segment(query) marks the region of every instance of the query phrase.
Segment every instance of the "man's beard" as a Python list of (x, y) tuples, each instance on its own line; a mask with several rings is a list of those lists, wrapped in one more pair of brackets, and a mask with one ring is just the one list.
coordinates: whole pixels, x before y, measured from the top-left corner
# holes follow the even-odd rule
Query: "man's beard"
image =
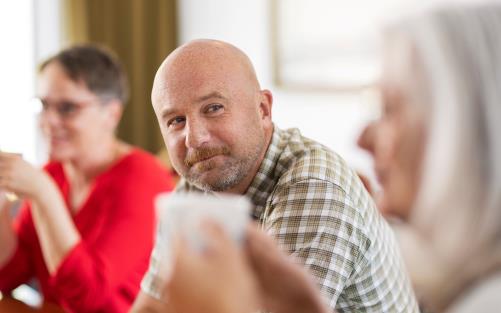
[[(188, 167), (188, 171), (184, 175), (188, 182), (205, 191), (221, 192), (226, 191), (236, 186), (248, 176), (258, 159), (264, 147), (258, 146), (253, 149), (250, 153), (245, 153), (243, 158), (237, 159), (232, 156), (229, 147), (225, 146), (218, 148), (206, 148), (198, 149), (188, 153), (184, 161), (185, 165)], [(215, 162), (207, 159), (219, 155), (223, 155), (228, 157), (227, 161), (217, 169)], [(218, 171), (215, 177), (209, 181), (201, 178), (207, 171)], [(197, 162), (204, 160), (203, 164)]]

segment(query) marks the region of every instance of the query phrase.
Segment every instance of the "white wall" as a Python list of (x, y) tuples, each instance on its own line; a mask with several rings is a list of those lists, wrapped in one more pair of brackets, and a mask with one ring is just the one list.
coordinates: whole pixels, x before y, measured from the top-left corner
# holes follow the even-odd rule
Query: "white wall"
[(61, 0), (32, 0), (34, 4), (35, 38), (35, 59), (37, 64), (58, 52), (61, 47), (62, 38), (61, 11)]
[(46, 155), (38, 126), (37, 115), (40, 109), (39, 103), (32, 100), (35, 95), (36, 69), (39, 62), (60, 49), (60, 18), (59, 14), (60, 0), (46, 0), (42, 2), (37, 0), (10, 1), (0, 2), (0, 37), (4, 45), (1, 50), (0, 63), (0, 86), (2, 86), (2, 100), (0, 104), (0, 149), (7, 151), (21, 153), (26, 160), (39, 165), (45, 161)]
[(274, 95), (273, 117), (277, 125), (284, 128), (291, 127), (297, 127), (307, 136), (327, 145), (343, 156), (348, 162), (356, 168), (366, 172), (370, 171), (371, 165), (369, 157), (357, 147), (355, 143), (361, 129), (369, 119), (373, 119), (377, 114), (378, 109), (365, 98), (358, 94), (339, 94), (294, 92), (278, 89), (272, 82), (272, 49), (270, 45), (270, 36), (271, 26), (270, 9), (271, 1), (265, 0), (183, 0), (178, 2), (179, 18), (179, 33), (180, 43), (184, 43), (190, 40), (198, 38), (211, 38), (227, 41), (237, 46), (247, 53), (253, 62), (260, 81), (263, 88), (270, 89)]
[[(34, 53), (35, 65), (37, 66), (46, 59), (55, 54), (61, 49), (63, 40), (62, 35), (63, 34), (61, 12), (62, 0), (32, 0), (34, 4)], [(36, 131), (36, 162), (39, 164), (44, 164), (48, 157), (48, 148), (46, 143), (42, 136), (41, 132), (37, 124)]]
[(35, 113), (34, 108), (30, 106), (30, 100), (33, 96), (34, 86), (34, 56), (33, 33), (34, 28), (33, 19), (33, 6), (31, 1), (1, 1), (0, 6), (0, 37), (3, 42), (0, 57), (0, 84), (2, 92), (2, 99), (0, 103), (0, 149), (6, 151), (20, 153), (33, 162), (36, 154), (34, 149), (36, 140)]

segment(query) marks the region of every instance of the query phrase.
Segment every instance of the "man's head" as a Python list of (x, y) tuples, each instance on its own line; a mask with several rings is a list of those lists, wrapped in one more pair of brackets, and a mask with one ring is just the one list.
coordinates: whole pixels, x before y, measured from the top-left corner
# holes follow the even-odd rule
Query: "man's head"
[(243, 193), (252, 181), (264, 157), (273, 129), (271, 117), (272, 94), (266, 90), (261, 90), (252, 65), (247, 56), (239, 49), (227, 43), (213, 40), (196, 40), (183, 45), (170, 54), (159, 68), (155, 78), (152, 94), (152, 101), (169, 154), (174, 168), (191, 183), (205, 190)]

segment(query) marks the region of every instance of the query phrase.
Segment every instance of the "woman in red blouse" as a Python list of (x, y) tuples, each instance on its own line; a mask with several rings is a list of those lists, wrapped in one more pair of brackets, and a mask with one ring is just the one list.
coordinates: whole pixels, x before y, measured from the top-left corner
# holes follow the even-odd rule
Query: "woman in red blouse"
[[(42, 170), (37, 169), (17, 155), (0, 152), (0, 292), (7, 293), (34, 277), (38, 279), (45, 300), (57, 303), (70, 312), (126, 312), (135, 298), (142, 277), (147, 268), (152, 247), (155, 222), (153, 200), (156, 194), (171, 190), (173, 184), (167, 171), (149, 154), (117, 139), (115, 134), (127, 97), (127, 91), (125, 75), (116, 59), (102, 49), (91, 46), (77, 46), (63, 51), (42, 64), (38, 89), (43, 108), (41, 115), (41, 127), (49, 143), (50, 161)], [(9, 204), (4, 191), (13, 192), (26, 200), (13, 224), (9, 215)]]

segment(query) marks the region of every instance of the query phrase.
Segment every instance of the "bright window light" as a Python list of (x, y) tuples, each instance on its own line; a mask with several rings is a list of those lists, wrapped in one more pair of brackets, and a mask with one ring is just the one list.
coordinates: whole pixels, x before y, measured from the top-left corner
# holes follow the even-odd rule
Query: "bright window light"
[(2, 86), (2, 99), (0, 103), (0, 150), (19, 153), (30, 162), (38, 163), (36, 155), (37, 129), (36, 115), (39, 107), (33, 105), (35, 74), (33, 1), (1, 1), (0, 6), (0, 36), (2, 43), (0, 62), (0, 86)]
[(329, 89), (334, 90), (351, 89), (372, 86), (380, 76), (380, 52), (381, 48), (380, 35), (385, 26), (410, 14), (436, 7), (466, 3), (474, 3), (482, 0), (349, 0), (298, 0), (294, 1), (278, 0), (275, 19), (275, 23), (277, 31), (277, 81), (284, 86), (312, 89)]

